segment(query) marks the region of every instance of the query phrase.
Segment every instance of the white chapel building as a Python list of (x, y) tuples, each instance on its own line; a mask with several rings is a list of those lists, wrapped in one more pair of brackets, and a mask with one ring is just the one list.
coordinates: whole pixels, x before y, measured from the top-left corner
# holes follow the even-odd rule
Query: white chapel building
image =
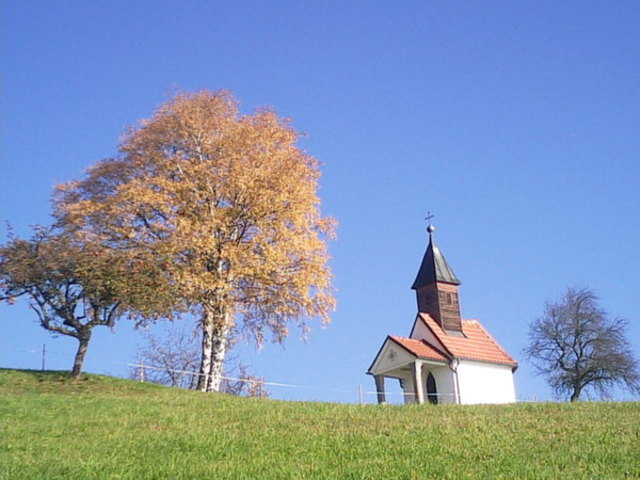
[(435, 227), (428, 225), (429, 244), (412, 287), (417, 295), (418, 312), (408, 337), (389, 335), (384, 341), (367, 373), (374, 377), (379, 404), (385, 402), (385, 379), (399, 379), (406, 403), (443, 403), (466, 404), (516, 402), (513, 374), (517, 368), (517, 362), (497, 343), (477, 320), (465, 320), (461, 319), (458, 290), (460, 282), (434, 242)]

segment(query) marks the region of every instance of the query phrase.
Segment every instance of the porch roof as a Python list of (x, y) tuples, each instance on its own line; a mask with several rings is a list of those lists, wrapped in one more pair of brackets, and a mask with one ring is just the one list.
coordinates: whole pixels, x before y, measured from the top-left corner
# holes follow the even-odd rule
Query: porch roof
[(422, 340), (393, 336), (391, 335), (388, 337), (400, 345), (410, 353), (421, 359), (435, 360), (437, 361), (448, 362), (448, 356), (433, 346)]

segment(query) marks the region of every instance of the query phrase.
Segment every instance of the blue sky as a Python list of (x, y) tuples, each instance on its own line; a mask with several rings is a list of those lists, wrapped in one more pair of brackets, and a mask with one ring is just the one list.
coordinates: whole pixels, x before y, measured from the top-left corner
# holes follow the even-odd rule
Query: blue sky
[[(284, 348), (268, 344), (260, 353), (247, 346), (238, 348), (241, 359), (266, 380), (310, 387), (270, 389), (276, 398), (356, 401), (358, 384), (373, 391), (373, 382), (364, 373), (387, 334), (408, 335), (417, 308), (411, 286), (427, 243), (425, 214), (434, 211), (437, 242), (461, 281), (462, 316), (479, 319), (505, 349), (521, 361), (516, 376), (517, 396), (522, 399), (551, 399), (551, 393), (522, 356), (529, 323), (543, 312), (544, 302), (559, 297), (568, 286), (592, 286), (610, 314), (630, 319), (629, 338), (640, 357), (640, 75), (640, 4), (636, 1), (492, 1), (482, 2), (390, 1), (268, 2), (198, 1), (40, 1), (2, 2), (2, 121), (0, 219), (9, 221), (19, 235), (29, 235), (28, 225), (50, 222), (50, 195), (55, 184), (79, 177), (92, 163), (115, 154), (122, 129), (148, 116), (177, 89), (230, 89), (246, 112), (269, 104), (307, 135), (300, 145), (324, 163), (321, 187), (322, 209), (339, 220), (338, 239), (330, 245), (339, 306), (329, 327), (314, 328), (306, 344), (293, 331)], [(48, 368), (70, 368), (75, 341), (52, 337), (39, 327), (25, 304), (0, 307), (0, 366), (39, 368), (42, 345), (46, 344)], [(114, 332), (96, 330), (86, 361), (87, 371), (125, 375), (141, 339), (125, 319)]]

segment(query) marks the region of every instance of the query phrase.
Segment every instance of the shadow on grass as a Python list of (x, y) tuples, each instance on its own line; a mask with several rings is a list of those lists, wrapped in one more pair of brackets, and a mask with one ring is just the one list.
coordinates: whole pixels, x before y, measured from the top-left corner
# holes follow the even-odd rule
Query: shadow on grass
[(42, 381), (59, 381), (72, 380), (72, 376), (70, 371), (48, 370), (17, 369), (0, 368), (0, 372), (14, 372), (28, 376), (32, 378), (33, 380), (41, 382)]
[(71, 394), (92, 392), (97, 393), (112, 393), (119, 392), (123, 394), (146, 391), (163, 387), (149, 383), (143, 383), (102, 375), (83, 373), (79, 379), (75, 379), (70, 371), (13, 369), (0, 368), (0, 382), (3, 392), (20, 394), (35, 393), (39, 394), (52, 393), (71, 393)]

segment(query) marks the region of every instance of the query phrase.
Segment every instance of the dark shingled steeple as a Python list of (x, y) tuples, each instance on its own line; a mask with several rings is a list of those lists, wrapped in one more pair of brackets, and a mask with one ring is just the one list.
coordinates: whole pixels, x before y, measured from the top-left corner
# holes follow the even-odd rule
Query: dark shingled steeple
[(437, 282), (443, 282), (455, 285), (460, 285), (461, 283), (434, 242), (433, 232), (436, 228), (430, 225), (428, 229), (430, 236), (430, 241), (424, 256), (417, 276), (411, 288), (415, 290), (430, 284)]
[(447, 332), (457, 332), (462, 334), (462, 322), (458, 294), (458, 287), (461, 283), (434, 242), (433, 233), (436, 228), (429, 224), (428, 230), (430, 237), (429, 245), (423, 259), (417, 276), (412, 286), (415, 291), (419, 312), (428, 313)]

